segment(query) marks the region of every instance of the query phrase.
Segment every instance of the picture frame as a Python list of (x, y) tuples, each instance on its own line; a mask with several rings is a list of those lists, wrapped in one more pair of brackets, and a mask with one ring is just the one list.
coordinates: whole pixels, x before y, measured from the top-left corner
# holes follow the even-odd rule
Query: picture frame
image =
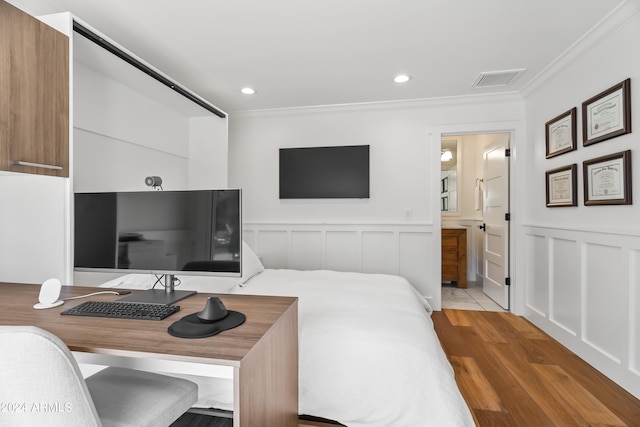
[(550, 158), (562, 154), (572, 151), (577, 149), (577, 126), (576, 122), (577, 112), (577, 108), (575, 107), (545, 123), (546, 158)]
[(444, 196), (442, 197), (441, 198), (441, 211), (448, 211), (448, 196)]
[(546, 179), (546, 207), (560, 207), (577, 206), (577, 164), (573, 164), (547, 171), (545, 175)]
[(619, 83), (582, 103), (582, 124), (583, 146), (586, 146), (610, 139), (631, 132), (631, 80), (627, 79)]
[(584, 204), (588, 206), (591, 205), (628, 205), (632, 204), (632, 191), (631, 150), (621, 152), (588, 160), (583, 162), (584, 196)]

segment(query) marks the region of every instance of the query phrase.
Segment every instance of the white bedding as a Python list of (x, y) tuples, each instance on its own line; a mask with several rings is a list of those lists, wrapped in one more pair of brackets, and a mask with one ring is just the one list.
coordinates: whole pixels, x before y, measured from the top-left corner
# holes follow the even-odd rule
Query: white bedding
[(473, 426), (474, 422), (455, 382), (453, 371), (440, 345), (428, 313), (428, 305), (405, 279), (396, 276), (325, 271), (265, 270), (241, 286), (232, 289), (230, 293), (289, 296), (297, 296), (299, 300), (299, 413), (331, 419), (349, 426), (411, 427), (426, 426)]
[[(449, 427), (474, 425), (471, 415), (457, 387), (452, 369), (435, 334), (428, 304), (406, 280), (398, 276), (327, 271), (265, 270), (246, 274), (243, 279), (217, 278), (184, 278), (180, 288), (205, 292), (289, 296), (299, 297), (299, 413), (334, 420), (351, 427), (415, 427), (426, 426)], [(198, 377), (188, 377), (199, 384), (199, 400), (196, 406), (231, 410), (233, 406), (232, 380)], [(147, 289), (154, 283), (148, 276), (129, 275), (104, 284), (104, 287)]]

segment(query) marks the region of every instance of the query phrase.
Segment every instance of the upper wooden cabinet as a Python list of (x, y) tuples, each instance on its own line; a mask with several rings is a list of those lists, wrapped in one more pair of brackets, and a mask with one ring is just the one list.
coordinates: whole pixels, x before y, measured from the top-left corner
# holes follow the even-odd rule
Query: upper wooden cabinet
[(68, 37), (4, 1), (0, 0), (0, 170), (69, 177), (69, 44)]

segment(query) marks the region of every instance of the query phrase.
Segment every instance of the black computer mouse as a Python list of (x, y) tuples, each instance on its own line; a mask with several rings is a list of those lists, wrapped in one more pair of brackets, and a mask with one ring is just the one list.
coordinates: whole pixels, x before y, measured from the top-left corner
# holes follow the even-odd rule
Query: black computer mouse
[(197, 316), (202, 322), (207, 323), (215, 322), (224, 318), (227, 316), (228, 312), (225, 306), (219, 297), (209, 297), (203, 310), (197, 313)]

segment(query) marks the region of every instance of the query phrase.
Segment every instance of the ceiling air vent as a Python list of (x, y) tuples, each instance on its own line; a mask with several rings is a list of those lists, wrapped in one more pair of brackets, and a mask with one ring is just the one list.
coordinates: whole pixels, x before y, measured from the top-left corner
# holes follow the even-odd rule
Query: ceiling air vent
[(490, 72), (482, 72), (478, 77), (474, 83), (472, 87), (475, 88), (494, 87), (501, 86), (506, 86), (512, 83), (522, 74), (527, 70), (525, 69), (517, 69), (515, 70), (510, 70)]

